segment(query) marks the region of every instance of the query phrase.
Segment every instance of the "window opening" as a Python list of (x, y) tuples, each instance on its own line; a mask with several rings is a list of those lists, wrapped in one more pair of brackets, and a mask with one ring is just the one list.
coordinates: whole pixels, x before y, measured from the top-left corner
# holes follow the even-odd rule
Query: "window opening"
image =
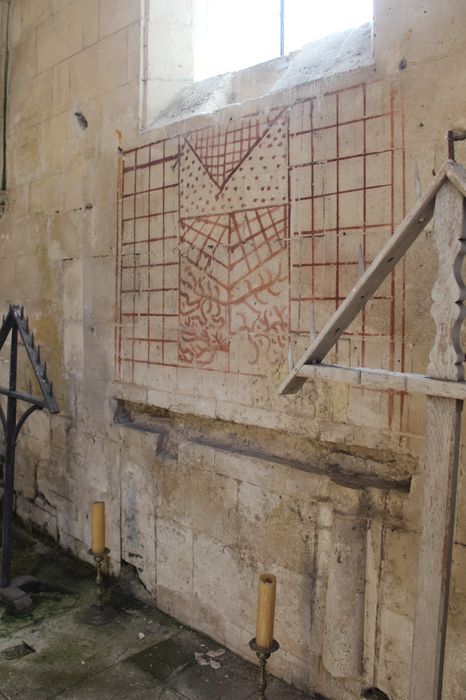
[(240, 70), (300, 49), (306, 44), (328, 35), (362, 25), (373, 19), (373, 0), (327, 0), (323, 2), (319, 0), (234, 0), (194, 0), (194, 82), (225, 73)]

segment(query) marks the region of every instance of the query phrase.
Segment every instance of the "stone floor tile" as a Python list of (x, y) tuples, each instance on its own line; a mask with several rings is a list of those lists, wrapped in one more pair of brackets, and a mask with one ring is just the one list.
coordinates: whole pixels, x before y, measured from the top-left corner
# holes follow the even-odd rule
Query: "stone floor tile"
[[(40, 625), (33, 623), (18, 630), (9, 638), (5, 637), (0, 641), (9, 646), (25, 641), (36, 653), (20, 659), (9, 661), (0, 657), (0, 690), (8, 696), (34, 700), (49, 696), (52, 688), (56, 692), (62, 691), (134, 653), (135, 649), (142, 649), (166, 638), (179, 631), (179, 627), (172, 624), (160, 624), (140, 610), (134, 610), (130, 615), (119, 610), (117, 619), (113, 624), (103, 627), (85, 625), (79, 621), (80, 608), (61, 615), (55, 615), (41, 621)], [(142, 641), (138, 636), (141, 632), (145, 635)], [(32, 695), (32, 687), (37, 695)]]
[(95, 698), (101, 700), (112, 700), (128, 698), (141, 698), (146, 690), (147, 696), (155, 700), (162, 697), (163, 686), (152, 677), (133, 664), (123, 661), (95, 674), (72, 687), (51, 697), (63, 700), (81, 700), (85, 698)]
[(179, 673), (184, 667), (193, 662), (194, 658), (194, 652), (199, 649), (199, 636), (188, 630), (184, 630), (159, 643), (144, 649), (128, 658), (128, 662), (134, 664), (160, 681), (165, 681), (171, 678), (175, 673)]
[(267, 700), (317, 700), (314, 695), (307, 694), (298, 690), (275, 678), (271, 678), (268, 682), (267, 691)]
[[(200, 653), (208, 660), (207, 652), (220, 649), (216, 642), (187, 628), (153, 607), (151, 597), (144, 603), (134, 597), (134, 586), (140, 585), (136, 580), (125, 581), (124, 576), (106, 582), (109, 587), (106, 592), (117, 612), (115, 623), (102, 627), (85, 625), (80, 618), (95, 596), (94, 572), (92, 568), (75, 560), (57, 547), (37, 542), (25, 532), (14, 539), (14, 562), (19, 572), (38, 576), (45, 584), (43, 592), (34, 596), (36, 606), (29, 616), (18, 618), (9, 617), (0, 607), (0, 700), (182, 700), (254, 700), (257, 696), (256, 687), (257, 667), (227, 651), (213, 660), (217, 668), (196, 663), (195, 653)], [(271, 677), (269, 700), (303, 700), (312, 698)], [(25, 643), (35, 651), (19, 658), (6, 658), (1, 651)]]
[[(214, 669), (209, 665), (200, 666), (195, 660), (171, 680), (170, 687), (181, 693), (191, 700), (246, 700), (251, 694), (255, 687), (256, 671), (255, 667), (229, 652), (216, 659), (221, 665), (221, 669)], [(216, 646), (211, 644), (209, 648)]]

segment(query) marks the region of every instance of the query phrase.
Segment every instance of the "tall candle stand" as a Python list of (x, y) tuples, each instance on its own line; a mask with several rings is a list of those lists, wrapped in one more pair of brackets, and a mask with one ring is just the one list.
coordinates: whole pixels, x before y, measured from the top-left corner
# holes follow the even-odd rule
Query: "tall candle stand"
[(96, 566), (96, 600), (95, 604), (91, 605), (82, 617), (82, 621), (87, 624), (98, 625), (104, 625), (113, 622), (116, 616), (115, 611), (110, 607), (103, 604), (103, 589), (102, 566), (106, 556), (109, 554), (110, 550), (106, 547), (103, 552), (98, 554), (94, 553), (92, 549), (88, 549), (88, 554), (93, 556)]
[(259, 647), (256, 643), (256, 638), (254, 638), (248, 643), (251, 650), (256, 653), (259, 661), (259, 668), (257, 684), (258, 690), (258, 697), (266, 700), (266, 696), (265, 693), (267, 685), (266, 664), (272, 653), (276, 652), (280, 648), (278, 643), (274, 638), (270, 648)]

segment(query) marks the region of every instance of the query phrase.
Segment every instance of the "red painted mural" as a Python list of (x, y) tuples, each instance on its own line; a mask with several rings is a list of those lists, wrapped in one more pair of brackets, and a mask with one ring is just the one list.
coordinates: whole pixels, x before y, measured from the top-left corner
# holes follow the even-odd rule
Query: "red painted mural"
[[(381, 83), (368, 83), (306, 99), (287, 107), (225, 119), (196, 130), (126, 151), (123, 158), (118, 239), (118, 300), (117, 375), (121, 381), (138, 382), (139, 368), (154, 365), (196, 367), (211, 371), (264, 375), (286, 359), (289, 342), (299, 350), (307, 345), (312, 315), (320, 329), (354, 284), (362, 265), (369, 263), (404, 215), (404, 161), (399, 96), (383, 91)], [(336, 353), (340, 362), (403, 369), (404, 305), (403, 270), (395, 272), (340, 342)]]

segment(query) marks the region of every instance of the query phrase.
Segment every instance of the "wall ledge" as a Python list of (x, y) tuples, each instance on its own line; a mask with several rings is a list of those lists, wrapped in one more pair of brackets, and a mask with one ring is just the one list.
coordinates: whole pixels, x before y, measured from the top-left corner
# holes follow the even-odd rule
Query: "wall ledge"
[[(120, 427), (152, 434), (157, 437), (156, 453), (160, 459), (174, 460), (178, 459), (178, 447), (185, 441), (230, 454), (234, 454), (242, 458), (287, 467), (328, 479), (331, 483), (344, 488), (362, 490), (371, 489), (409, 493), (411, 486), (411, 475), (415, 467), (413, 458), (392, 458), (365, 450), (360, 452), (339, 446), (328, 447), (305, 438), (300, 438), (280, 431), (229, 423), (225, 421), (197, 416), (193, 414), (179, 413), (163, 408), (117, 400), (117, 408), (114, 415), (114, 424)], [(263, 449), (262, 445), (268, 445), (269, 449)]]

